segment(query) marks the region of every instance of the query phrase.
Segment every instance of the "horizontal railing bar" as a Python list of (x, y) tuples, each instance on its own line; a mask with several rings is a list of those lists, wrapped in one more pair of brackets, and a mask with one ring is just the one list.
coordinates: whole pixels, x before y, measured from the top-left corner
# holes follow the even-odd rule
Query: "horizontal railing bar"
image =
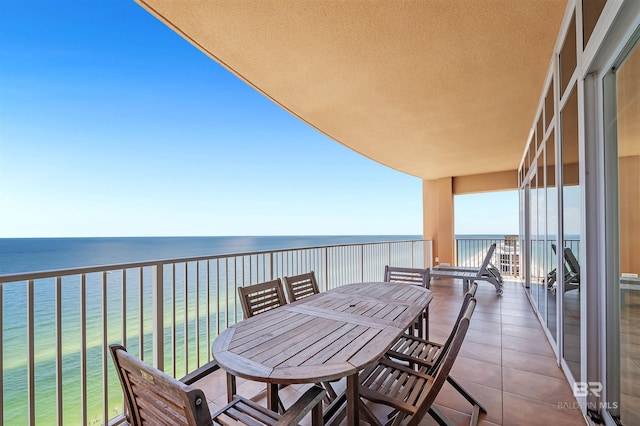
[(147, 261), (122, 263), (88, 267), (41, 271), (0, 275), (0, 286), (7, 283), (11, 282), (33, 280), (56, 277), (85, 274), (122, 269), (143, 268), (161, 264), (165, 265), (173, 263), (191, 262), (217, 259), (221, 259), (260, 254), (266, 254), (283, 253), (301, 250), (312, 250), (328, 248), (373, 245), (408, 243), (419, 242), (425, 240), (399, 240), (397, 241), (367, 242), (358, 243), (289, 248), (285, 249), (275, 249), (269, 250), (212, 255)]

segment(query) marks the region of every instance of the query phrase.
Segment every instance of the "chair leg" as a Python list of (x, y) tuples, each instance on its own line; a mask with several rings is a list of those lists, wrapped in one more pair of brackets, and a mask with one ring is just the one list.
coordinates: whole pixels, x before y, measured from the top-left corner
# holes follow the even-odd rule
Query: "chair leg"
[(338, 397), (334, 399), (324, 411), (323, 416), (324, 425), (339, 424), (342, 419), (346, 413), (346, 395), (343, 391)]
[(426, 340), (429, 340), (429, 308), (427, 307), (424, 312), (424, 334), (423, 338)]
[(453, 378), (450, 374), (447, 378), (447, 380), (466, 400), (475, 407), (478, 407), (479, 411), (483, 413), (487, 413), (487, 410), (472, 396)]
[(370, 409), (364, 402), (360, 401), (360, 404), (361, 412), (364, 416), (369, 424), (375, 426), (383, 426), (381, 422), (378, 420)]
[(453, 426), (453, 422), (452, 424), (447, 417), (439, 411), (436, 407), (432, 405), (429, 409), (429, 413), (440, 426)]
[(322, 386), (326, 391), (325, 400), (327, 404), (331, 403), (337, 396), (337, 394), (330, 383), (331, 382), (321, 382)]
[(325, 423), (323, 421), (322, 402), (320, 402), (313, 407), (311, 414), (311, 425), (314, 426), (321, 426)]
[(473, 411), (471, 417), (470, 426), (477, 426), (479, 419), (480, 411), (480, 407), (478, 406), (474, 406)]

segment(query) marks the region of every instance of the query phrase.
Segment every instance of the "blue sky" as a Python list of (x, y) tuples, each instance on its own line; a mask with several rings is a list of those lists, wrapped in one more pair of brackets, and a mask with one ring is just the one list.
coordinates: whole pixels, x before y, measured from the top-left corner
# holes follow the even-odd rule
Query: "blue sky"
[[(207, 235), (271, 235), (422, 234), (421, 180), (393, 170), (358, 155), (295, 119), (214, 62), (130, 0), (55, 2), (5, 0), (0, 3), (0, 215), (0, 237)], [(517, 197), (513, 192), (510, 198), (499, 197), (498, 202), (514, 206), (494, 230), (476, 209), (466, 216), (462, 208), (456, 214), (458, 233), (517, 233)], [(402, 208), (393, 200), (402, 200)]]

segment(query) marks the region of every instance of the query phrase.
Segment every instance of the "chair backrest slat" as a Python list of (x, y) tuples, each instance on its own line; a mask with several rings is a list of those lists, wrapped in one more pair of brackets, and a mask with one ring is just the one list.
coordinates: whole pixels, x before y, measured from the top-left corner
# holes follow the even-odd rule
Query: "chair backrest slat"
[(311, 272), (294, 276), (283, 277), (283, 282), (286, 289), (289, 302), (294, 302), (297, 300), (319, 293), (319, 288), (316, 280), (314, 271)]
[(244, 287), (239, 287), (238, 290), (245, 319), (281, 306), (286, 305), (286, 300), (281, 279), (277, 279), (271, 281)]

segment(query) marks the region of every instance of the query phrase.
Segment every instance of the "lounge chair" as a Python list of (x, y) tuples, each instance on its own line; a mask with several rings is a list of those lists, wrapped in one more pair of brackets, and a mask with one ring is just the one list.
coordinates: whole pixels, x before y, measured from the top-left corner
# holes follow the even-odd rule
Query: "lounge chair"
[[(555, 283), (557, 279), (557, 272), (556, 268), (553, 268), (547, 275), (546, 279), (547, 285), (547, 286), (550, 290)], [(554, 255), (557, 256), (557, 247), (555, 243), (551, 243), (551, 248), (553, 252)], [(567, 279), (569, 272), (565, 264), (564, 263), (563, 267), (565, 280)]]
[(565, 282), (565, 292), (571, 290), (578, 288), (579, 290), (580, 280), (580, 266), (578, 261), (572, 251), (570, 247), (565, 247), (564, 252), (564, 257), (566, 262), (568, 266), (569, 272), (571, 276), (569, 280)]
[[(496, 281), (500, 284), (503, 284), (503, 279), (501, 274), (498, 268), (490, 262), (487, 267), (486, 274), (483, 278), (487, 281), (491, 282)], [(438, 265), (433, 268), (434, 270), (449, 271), (455, 271), (475, 273), (479, 271), (480, 267), (468, 266), (458, 266), (442, 265)], [(495, 242), (492, 246), (496, 246)]]
[(472, 282), (479, 281), (486, 281), (494, 285), (497, 294), (503, 294), (503, 283), (492, 274), (489, 270), (490, 261), (496, 248), (496, 244), (494, 242), (489, 248), (481, 266), (474, 272), (439, 269), (434, 268), (429, 271), (430, 278), (446, 278), (459, 279), (463, 280), (463, 287), (464, 291), (469, 291), (469, 288)]
[[(580, 281), (580, 266), (577, 259), (569, 247), (565, 247), (563, 251), (564, 258), (563, 267), (564, 292), (576, 289), (579, 289)], [(547, 287), (554, 295), (557, 289), (557, 272), (555, 268), (547, 275)], [(554, 253), (557, 254), (557, 250), (556, 245), (552, 243), (551, 247)]]

